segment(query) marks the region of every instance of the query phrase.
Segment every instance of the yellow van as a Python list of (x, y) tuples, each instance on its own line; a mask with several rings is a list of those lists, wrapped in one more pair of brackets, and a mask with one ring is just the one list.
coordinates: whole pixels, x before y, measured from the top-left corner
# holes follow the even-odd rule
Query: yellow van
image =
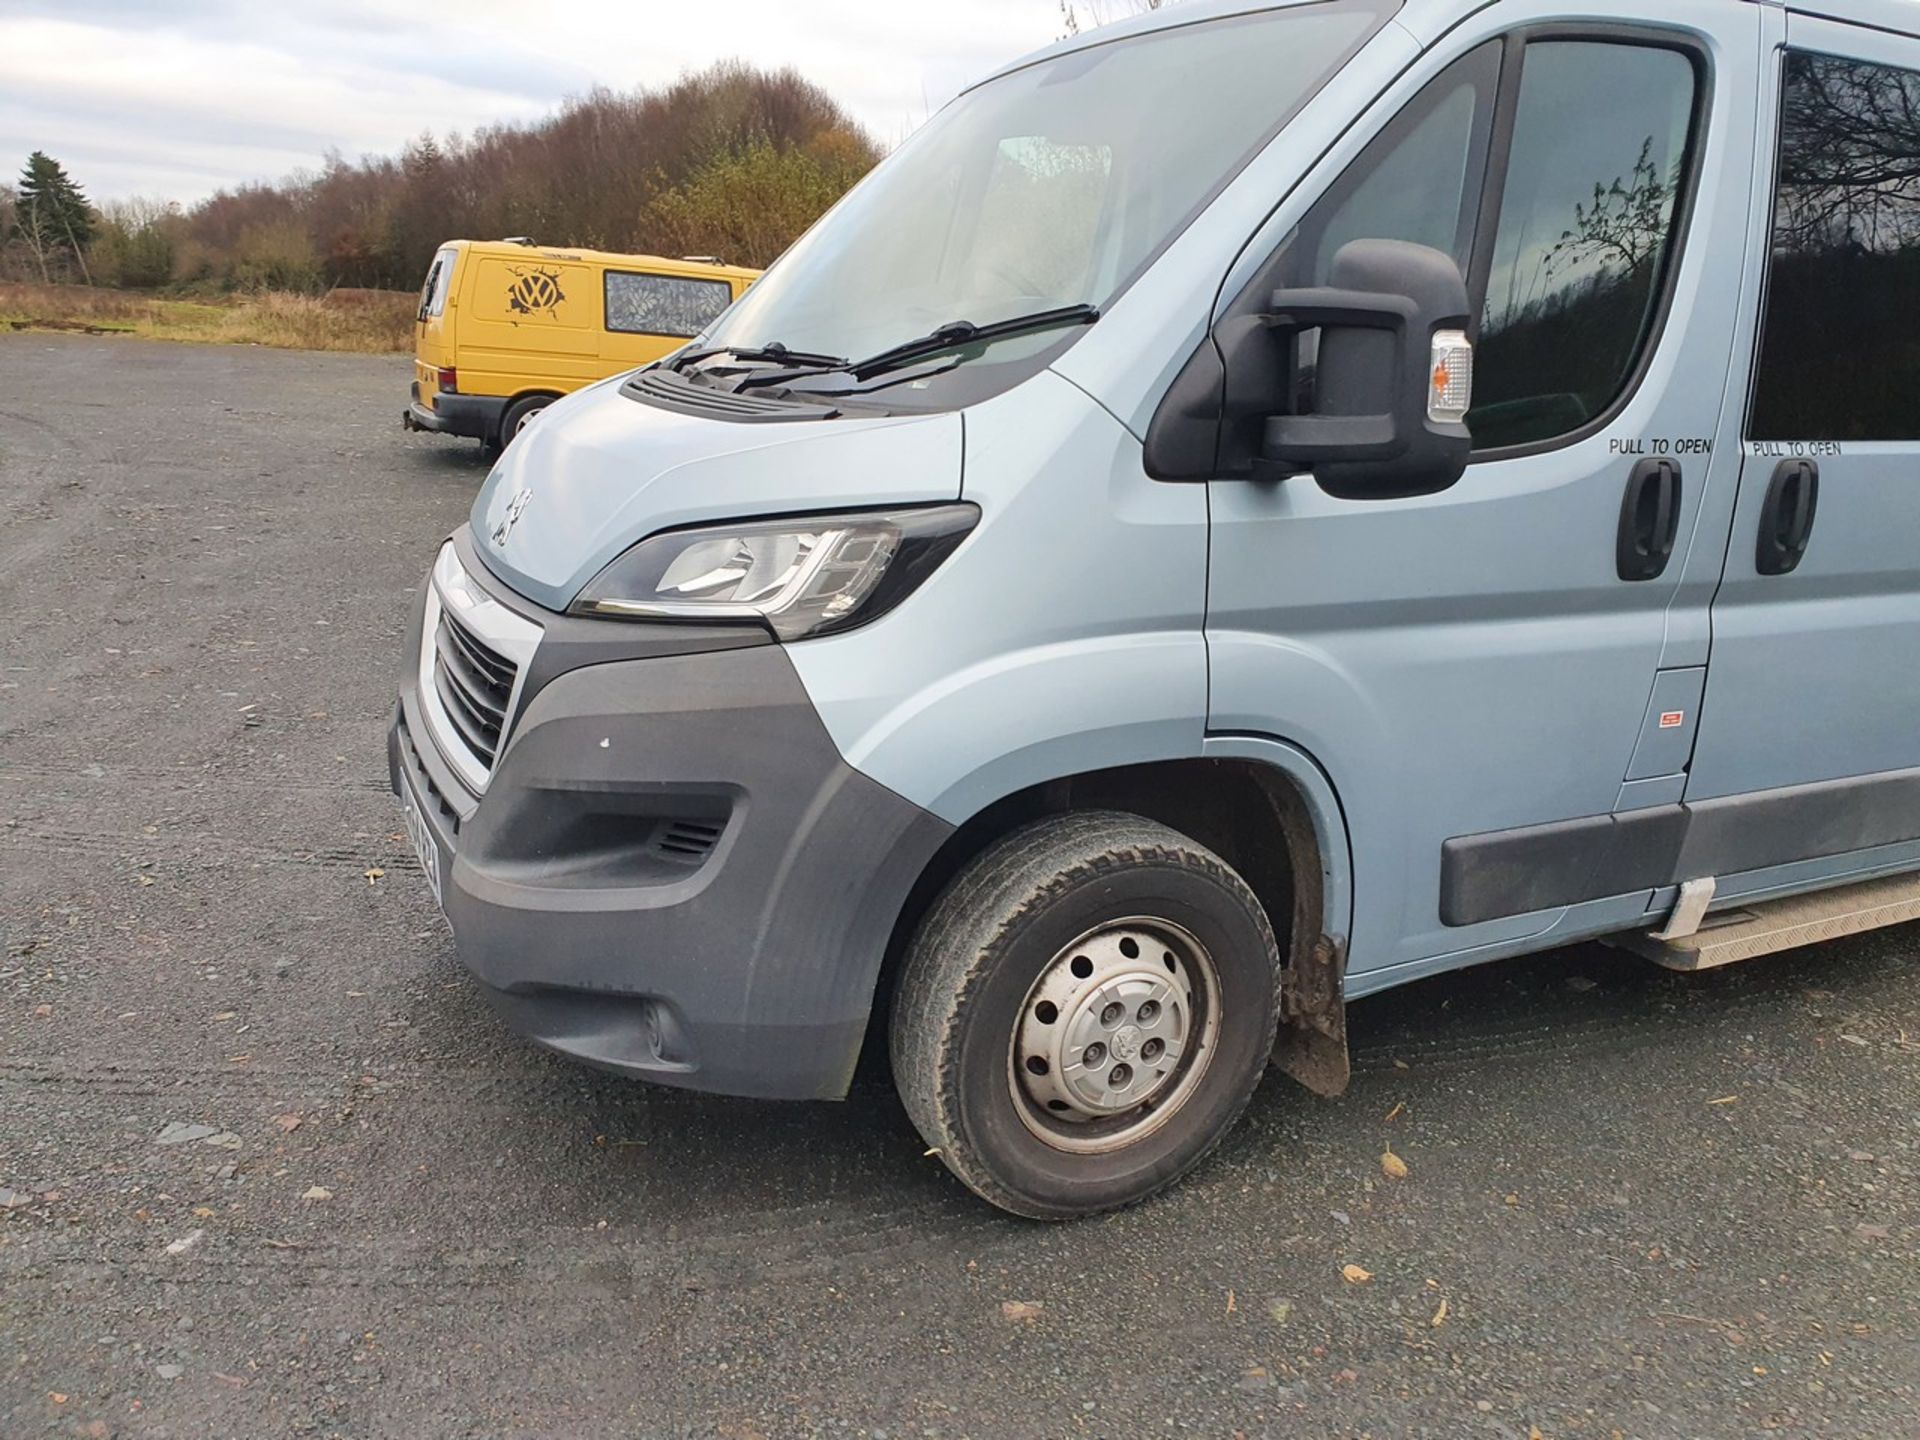
[(532, 415), (559, 397), (598, 379), (651, 362), (677, 349), (729, 306), (761, 272), (699, 260), (536, 247), (525, 241), (477, 242), (457, 239), (438, 249), (423, 285), (416, 327), (416, 364), (410, 404), (402, 417), (406, 428), (479, 438), (484, 444), (505, 446)]

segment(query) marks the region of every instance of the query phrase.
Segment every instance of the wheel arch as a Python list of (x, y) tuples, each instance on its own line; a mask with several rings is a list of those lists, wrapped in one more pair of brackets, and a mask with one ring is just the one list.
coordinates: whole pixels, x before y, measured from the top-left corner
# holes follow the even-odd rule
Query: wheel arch
[[(1058, 776), (1003, 795), (961, 822), (919, 874), (895, 918), (875, 993), (874, 1027), (885, 1027), (902, 956), (920, 922), (948, 883), (976, 856), (1013, 829), (1051, 815), (1094, 809), (1126, 811), (1165, 824), (1212, 850), (1238, 871), (1266, 909), (1298, 996), (1307, 980), (1322, 1012), (1339, 1010), (1352, 908), (1351, 851), (1339, 799), (1324, 771), (1305, 751), (1265, 736), (1209, 736), (1199, 756), (1124, 765)], [(1340, 1028), (1338, 1081), (1309, 1079), (1287, 1060), (1285, 1043), (1275, 1056), (1312, 1089), (1335, 1093), (1344, 1086), (1344, 1028)]]

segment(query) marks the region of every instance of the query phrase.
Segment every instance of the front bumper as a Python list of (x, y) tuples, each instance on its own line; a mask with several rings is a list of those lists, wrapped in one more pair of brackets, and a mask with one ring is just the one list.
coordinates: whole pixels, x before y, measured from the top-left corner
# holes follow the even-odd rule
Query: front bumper
[(389, 737), (390, 782), (411, 790), (440, 853), (440, 887), (460, 958), (513, 1027), (539, 1042), (592, 1064), (690, 1088), (774, 1098), (832, 1098), (844, 1094), (861, 1046), (880, 964), (907, 894), (952, 827), (845, 765), (809, 701), (785, 651), (755, 630), (635, 625), (557, 616), (514, 596), (483, 570), (465, 530), (456, 545), (473, 584), (545, 628), (493, 771), (477, 794), (449, 762), (422, 705), (418, 653), (410, 655)]
[(492, 441), (498, 438), (501, 418), (508, 402), (504, 397), (438, 394), (431, 410), (419, 401), (419, 384), (416, 380), (412, 386), (412, 398), (402, 417), (404, 428)]

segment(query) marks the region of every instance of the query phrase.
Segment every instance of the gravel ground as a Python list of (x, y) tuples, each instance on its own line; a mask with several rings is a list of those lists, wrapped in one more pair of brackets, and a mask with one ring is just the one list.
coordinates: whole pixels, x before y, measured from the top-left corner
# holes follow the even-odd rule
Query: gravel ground
[(1591, 946), (1426, 983), (1355, 1007), (1355, 1086), (1334, 1104), (1273, 1080), (1220, 1156), (1169, 1197), (1114, 1218), (1053, 1228), (1008, 1220), (963, 1194), (919, 1143), (877, 1069), (846, 1105), (782, 1106), (684, 1096), (584, 1071), (514, 1041), (465, 982), (406, 850), (384, 772), (383, 732), (412, 589), (484, 474), (475, 446), (400, 433), (407, 361), (21, 334), (0, 349), (0, 1331), (0, 1436), (260, 1437), (1323, 1436), (1567, 1437), (1915, 1436), (1920, 1403), (1920, 936), (1911, 928), (1688, 978)]

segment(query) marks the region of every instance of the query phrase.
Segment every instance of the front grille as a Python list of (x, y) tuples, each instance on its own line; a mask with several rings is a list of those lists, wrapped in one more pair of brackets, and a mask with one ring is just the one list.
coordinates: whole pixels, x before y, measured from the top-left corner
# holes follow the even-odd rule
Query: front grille
[(518, 670), (515, 663), (487, 645), (456, 619), (449, 609), (443, 608), (434, 643), (433, 683), (447, 717), (466, 747), (490, 771), (498, 751)]

